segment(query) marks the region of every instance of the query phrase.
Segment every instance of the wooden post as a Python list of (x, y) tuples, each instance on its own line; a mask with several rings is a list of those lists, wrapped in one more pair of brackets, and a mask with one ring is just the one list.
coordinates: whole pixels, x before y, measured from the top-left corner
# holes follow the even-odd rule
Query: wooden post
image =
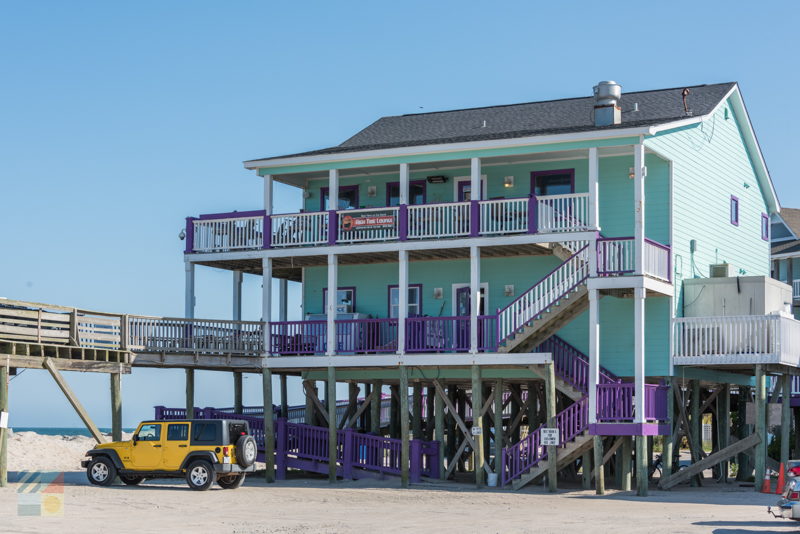
[(636, 444), (636, 471), (637, 493), (638, 496), (647, 496), (649, 483), (648, 478), (647, 436), (635, 436)]
[(339, 428), (345, 428), (346, 423), (348, 418), (352, 417), (356, 413), (358, 406), (358, 397), (359, 389), (357, 383), (353, 382), (348, 382), (348, 407), (344, 417), (339, 425)]
[(194, 369), (187, 368), (185, 369), (186, 385), (186, 417), (190, 419), (194, 419)]
[[(445, 448), (446, 452), (445, 457), (448, 458), (448, 462), (455, 462), (458, 460), (454, 456), (456, 449), (456, 424), (454, 416), (454, 413), (450, 413), (446, 420), (446, 439), (447, 443)], [(447, 384), (447, 396), (451, 406), (456, 406), (458, 402), (457, 388), (456, 384)]]
[[(483, 419), (480, 412), (483, 404), (481, 368), (476, 365), (471, 365), (471, 372), (472, 408), (472, 424), (473, 428), (483, 429)], [(481, 436), (474, 436), (475, 446), (473, 453), (473, 461), (476, 487), (481, 488), (484, 483), (484, 442)]]
[(672, 435), (676, 425), (674, 414), (675, 401), (673, 392), (676, 382), (672, 380), (667, 393), (667, 416), (669, 423), (669, 434), (663, 437), (662, 460), (662, 477), (665, 478), (672, 474), (673, 458), (674, 453)]
[(281, 414), (281, 418), (288, 418), (288, 398), (287, 377), (286, 373), (279, 375), (280, 379), (280, 392)]
[(767, 436), (766, 429), (766, 377), (762, 365), (756, 365), (755, 368), (756, 375), (755, 380), (755, 414), (756, 432), (762, 440), (754, 449), (755, 471), (755, 490), (759, 492), (766, 473)]
[(503, 409), (503, 399), (504, 387), (502, 378), (495, 379), (494, 390), (494, 466), (495, 470), (498, 474), (498, 479), (502, 469), (501, 460), (502, 450), (504, 446)]
[[(8, 445), (7, 440), (9, 431), (5, 428), (0, 428), (0, 487), (7, 487), (7, 459)], [(0, 368), (0, 412), (8, 412), (9, 398), (9, 389), (8, 385), (9, 379), (7, 366), (3, 365)]]
[(446, 456), (446, 452), (444, 432), (444, 402), (441, 396), (437, 394), (435, 388), (428, 387), (428, 396), (434, 396), (434, 417), (435, 425), (434, 438), (439, 444), (439, 478), (441, 481), (444, 477), (445, 469), (444, 461)]
[(401, 486), (406, 489), (409, 485), (410, 452), (409, 441), (409, 430), (408, 373), (406, 365), (399, 365), (399, 394), (400, 400), (399, 404), (400, 414), (401, 455)]
[(327, 372), (326, 395), (328, 418), (328, 442), (329, 481), (331, 484), (335, 483), (337, 478), (337, 431), (336, 402), (336, 384), (335, 367), (329, 366)]
[(426, 413), (425, 438), (428, 442), (434, 440), (435, 430), (435, 404), (436, 392), (434, 387), (429, 385), (426, 389), (426, 394), (425, 398), (426, 406)]
[[(517, 398), (521, 398), (521, 387), (516, 384), (509, 384), (509, 390), (513, 391), (510, 403), (510, 421), (516, 421), (521, 408), (519, 402), (517, 402)], [(518, 423), (511, 431), (509, 436), (506, 438), (509, 444), (517, 443), (520, 439), (520, 426)]]
[(243, 376), (242, 372), (235, 371), (233, 372), (234, 386), (234, 412), (238, 414), (243, 414)]
[(591, 488), (592, 471), (591, 462), (591, 452), (587, 450), (583, 453), (581, 462), (582, 480), (582, 489), (587, 490)]
[[(724, 384), (717, 400), (717, 410), (719, 437), (719, 450), (725, 450), (730, 444), (730, 384)], [(720, 472), (723, 483), (727, 483), (729, 468), (729, 464), (728, 459), (724, 459), (719, 465)]]
[[(750, 387), (746, 386), (739, 386), (738, 390), (737, 403), (738, 426), (737, 439), (742, 440), (749, 436), (751, 432), (751, 426), (746, 423), (746, 404), (750, 397), (751, 391)], [(749, 455), (740, 452), (737, 457), (737, 461), (738, 467), (736, 481), (747, 481), (751, 475), (753, 470)]]
[[(702, 445), (702, 423), (700, 409), (701, 405), (700, 392), (700, 381), (696, 379), (691, 381), (692, 391), (690, 398), (691, 426), (690, 432), (691, 438), (690, 448), (692, 463), (698, 462), (703, 457), (700, 453)], [(699, 485), (699, 481), (702, 477), (702, 474), (692, 478), (691, 486), (695, 487)], [(637, 442), (637, 456), (639, 451)]]
[(605, 495), (604, 471), (603, 466), (603, 441), (602, 436), (595, 435), (593, 439), (593, 444), (594, 460), (593, 464), (595, 473), (595, 487), (597, 495)]
[[(358, 425), (362, 430), (362, 432), (369, 432), (371, 427), (371, 407), (380, 400), (375, 398), (377, 396), (372, 396), (372, 400), (370, 402), (369, 409), (364, 411), (361, 416)], [(372, 395), (372, 383), (368, 382), (364, 382), (364, 390), (365, 400)]]
[(620, 489), (624, 491), (631, 491), (631, 474), (632, 452), (632, 436), (624, 436), (621, 448), (620, 449), (620, 453), (621, 464), (617, 468), (621, 473), (621, 478)]
[(121, 373), (110, 373), (110, 380), (112, 427), (112, 441), (122, 441), (122, 408), (121, 385)]
[[(557, 428), (556, 415), (556, 397), (555, 376), (554, 363), (546, 364), (545, 373), (545, 394), (547, 425), (550, 428)], [(558, 470), (557, 463), (557, 446), (547, 446), (548, 476), (548, 491), (553, 492), (557, 492), (557, 474)], [(565, 436), (560, 436), (561, 440)]]
[(265, 482), (270, 483), (275, 483), (275, 434), (273, 412), (272, 372), (269, 368), (263, 367), (262, 372), (263, 402), (264, 412), (264, 454), (266, 467), (265, 468)]
[(394, 384), (390, 386), (391, 393), (390, 404), (390, 422), (389, 427), (390, 433), (390, 437), (396, 439), (400, 439), (400, 410), (399, 406), (400, 398), (400, 390), (398, 385)]
[(370, 407), (371, 429), (371, 433), (377, 435), (381, 434), (382, 389), (382, 382), (379, 380), (373, 383), (374, 398)]
[[(463, 421), (466, 421), (466, 400), (467, 396), (466, 391), (462, 388), (457, 389), (457, 400), (458, 404), (457, 409), (459, 418)], [(466, 472), (466, 461), (464, 460), (464, 456), (463, 454), (458, 457), (458, 468), (460, 472)], [(454, 448), (454, 453), (458, 450)]]
[(781, 410), (781, 439), (780, 460), (785, 469), (788, 465), (788, 461), (790, 457), (790, 444), (791, 422), (791, 377), (788, 373), (783, 375), (783, 394)]
[(316, 425), (315, 408), (311, 395), (316, 389), (315, 381), (311, 380), (304, 380), (303, 382), (306, 402), (305, 405), (305, 424), (310, 425)]
[(422, 385), (418, 382), (413, 383), (413, 404), (412, 411), (413, 415), (412, 420), (412, 427), (413, 439), (417, 440), (422, 438)]
[(528, 401), (527, 417), (529, 429), (529, 433), (536, 429), (541, 423), (538, 419), (538, 390), (536, 382), (531, 381), (527, 383)]

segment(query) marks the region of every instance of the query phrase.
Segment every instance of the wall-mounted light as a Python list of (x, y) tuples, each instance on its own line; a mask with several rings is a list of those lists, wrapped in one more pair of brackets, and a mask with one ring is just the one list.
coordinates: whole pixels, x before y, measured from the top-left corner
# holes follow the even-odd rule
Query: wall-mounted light
[(446, 176), (441, 175), (438, 175), (434, 176), (428, 176), (427, 178), (427, 182), (433, 184), (437, 184), (446, 183), (448, 179)]
[(441, 288), (434, 288), (433, 291), (433, 298), (436, 299), (442, 299), (443, 297), (443, 289)]
[(514, 289), (515, 291), (514, 285), (505, 285), (504, 288), (504, 296), (511, 297), (509, 296), (514, 296)]
[(370, 197), (375, 197), (377, 193), (377, 187), (373, 185), (369, 186), (368, 186), (367, 190), (369, 198)]
[(507, 188), (513, 188), (514, 186), (514, 176), (505, 176), (503, 182), (504, 187)]
[(629, 170), (629, 179), (634, 179), (635, 177), (635, 172), (633, 167), (630, 167)]
[(303, 198), (306, 199), (307, 199), (311, 198), (312, 194), (311, 191), (307, 190), (304, 190), (303, 194)]

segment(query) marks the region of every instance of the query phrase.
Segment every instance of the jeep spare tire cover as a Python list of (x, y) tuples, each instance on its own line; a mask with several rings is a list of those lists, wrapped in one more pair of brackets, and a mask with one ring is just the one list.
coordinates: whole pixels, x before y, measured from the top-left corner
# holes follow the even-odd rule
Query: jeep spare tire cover
[(243, 435), (236, 441), (236, 459), (239, 466), (243, 468), (247, 468), (251, 466), (255, 463), (257, 454), (257, 448), (255, 439), (250, 435)]

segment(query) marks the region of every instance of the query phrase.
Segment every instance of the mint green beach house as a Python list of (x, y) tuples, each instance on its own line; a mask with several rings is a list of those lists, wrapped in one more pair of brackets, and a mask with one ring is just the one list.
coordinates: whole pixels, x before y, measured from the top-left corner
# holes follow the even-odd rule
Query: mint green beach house
[[(646, 475), (649, 438), (665, 435), (665, 465), (672, 464), (671, 444), (685, 434), (699, 450), (701, 412), (717, 405), (718, 450), (731, 444), (729, 413), (753, 399), (763, 415), (767, 375), (788, 375), (797, 369), (800, 327), (785, 311), (792, 290), (770, 277), (770, 217), (779, 211), (776, 195), (736, 82), (626, 93), (615, 82), (599, 82), (590, 97), (383, 117), (335, 147), (244, 162), (264, 183), (264, 206), (259, 210), (188, 217), (186, 317), (193, 317), (195, 265), (231, 270), (240, 285), (243, 272), (263, 276), (264, 366), (282, 379), (284, 404), (287, 375), (301, 378), (307, 399), (305, 423), (337, 427), (317, 397), (316, 384), (325, 381), (329, 408), (338, 382), (348, 382), (353, 403), (386, 398), (338, 425), (402, 440), (405, 462), (410, 437), (436, 439), (440, 448), (429, 475), (450, 477), (471, 469), (479, 485), (488, 478), (516, 488), (546, 475), (553, 489), (557, 470), (584, 465), (584, 483), (590, 484), (588, 465), (615, 444), (623, 486), (630, 486), (632, 454), (640, 482)], [(284, 213), (272, 203), (275, 181), (301, 189), (305, 207), (298, 213)], [(287, 320), (287, 282), (302, 284), (301, 320)], [(764, 440), (755, 457), (756, 476), (764, 474)], [(278, 317), (273, 314), (272, 278), (278, 278)], [(549, 428), (558, 428), (557, 447), (551, 445)], [(765, 435), (764, 419), (756, 416), (755, 429)], [(742, 424), (741, 438), (754, 429)]]

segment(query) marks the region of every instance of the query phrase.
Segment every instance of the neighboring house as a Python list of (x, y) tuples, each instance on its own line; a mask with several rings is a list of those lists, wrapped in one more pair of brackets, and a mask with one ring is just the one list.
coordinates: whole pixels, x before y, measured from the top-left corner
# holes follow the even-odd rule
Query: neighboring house
[(792, 310), (795, 317), (800, 317), (800, 209), (782, 207), (780, 214), (772, 215), (770, 227), (770, 231), (772, 262), (772, 277), (792, 286)]
[[(732, 343), (771, 321), (772, 302), (746, 308), (744, 323), (711, 315), (731, 315), (733, 300), (715, 299), (717, 289), (706, 289), (709, 273), (728, 275), (726, 288), (749, 282), (757, 292), (781, 291), (763, 282), (770, 275), (770, 250), (764, 222), (779, 212), (776, 196), (736, 82), (626, 93), (612, 82), (600, 82), (593, 96), (511, 105), (383, 117), (337, 146), (298, 154), (268, 157), (245, 162), (264, 182), (264, 205), (255, 211), (205, 215), (187, 221), (187, 317), (193, 314), (195, 265), (202, 265), (302, 283), (302, 321), (286, 321), (284, 283), (280, 317), (272, 316), (271, 283), (263, 284), (263, 320), (269, 323), (265, 364), (275, 372), (299, 375), (306, 379), (389, 383), (412, 368), (411, 380), (432, 388), (432, 378), (477, 392), (490, 378), (498, 393), (538, 387), (542, 376), (531, 370), (555, 357), (557, 386), (573, 428), (562, 428), (561, 439), (576, 455), (592, 445), (591, 434), (635, 436), (671, 433), (666, 385), (673, 376), (710, 384), (751, 384), (755, 364), (786, 364), (786, 354)], [(504, 482), (531, 480), (542, 474), (542, 461), (521, 451), (518, 435), (506, 428), (507, 460), (529, 458), (523, 468), (497, 467)], [(300, 213), (284, 213), (272, 203), (272, 185), (276, 181), (302, 190), (305, 205)]]

